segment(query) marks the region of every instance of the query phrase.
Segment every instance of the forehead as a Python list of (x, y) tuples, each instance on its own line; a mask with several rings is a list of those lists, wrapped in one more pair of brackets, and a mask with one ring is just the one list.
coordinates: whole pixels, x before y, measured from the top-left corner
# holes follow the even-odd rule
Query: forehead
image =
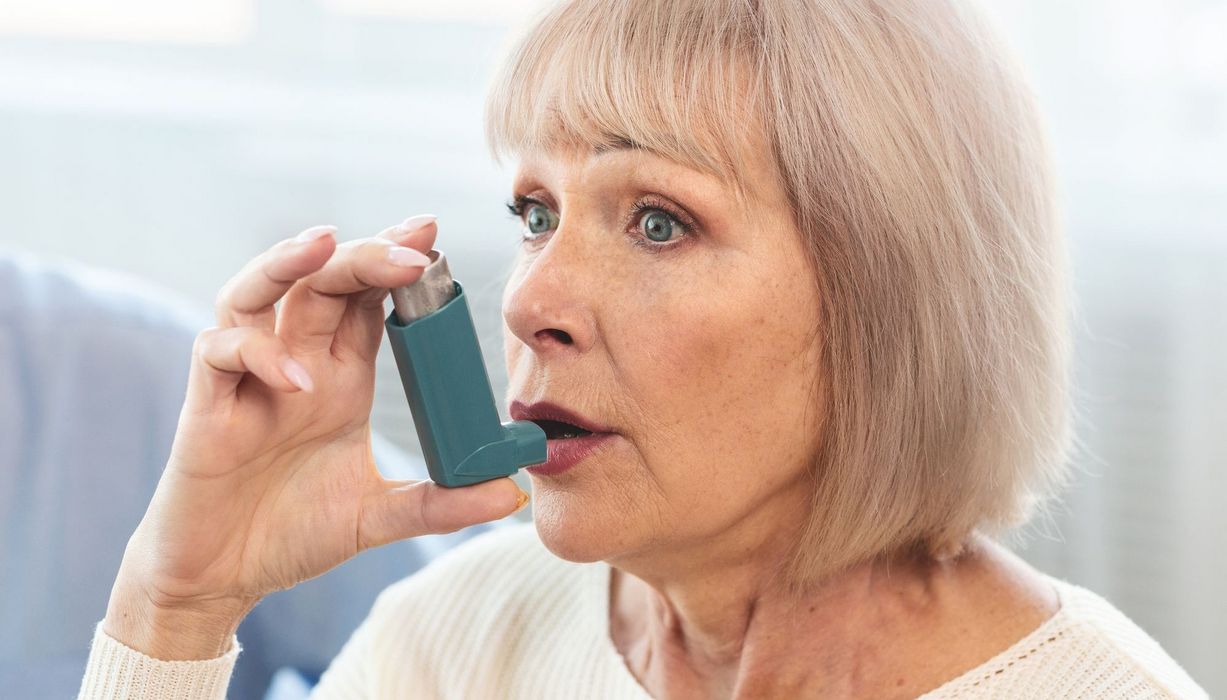
[(757, 58), (754, 17), (745, 3), (714, 0), (680, 0), (666, 6), (647, 0), (613, 3), (592, 1), (560, 3), (523, 37), (491, 86), (486, 108), (487, 137), (494, 152), (521, 158), (544, 152), (583, 150), (594, 156), (625, 150), (644, 151), (743, 188), (746, 172), (761, 169), (752, 157), (768, 151), (761, 140), (760, 62)]
[(726, 170), (715, 170), (703, 162), (695, 162), (677, 157), (678, 148), (663, 152), (626, 136), (612, 136), (593, 143), (586, 143), (573, 139), (559, 139), (548, 147), (520, 149), (513, 154), (517, 157), (516, 179), (517, 185), (532, 179), (551, 179), (561, 181), (582, 181), (585, 176), (598, 176), (604, 180), (621, 176), (641, 180), (655, 180), (663, 184), (676, 183), (729, 197), (741, 203), (779, 203), (785, 198), (774, 158), (769, 157), (771, 149), (763, 147), (747, 147)]

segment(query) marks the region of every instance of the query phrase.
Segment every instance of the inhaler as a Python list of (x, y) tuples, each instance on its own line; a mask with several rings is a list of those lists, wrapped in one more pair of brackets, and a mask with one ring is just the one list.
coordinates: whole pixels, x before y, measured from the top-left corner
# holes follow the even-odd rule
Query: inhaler
[(464, 289), (451, 275), (443, 252), (430, 250), (431, 261), (414, 284), (392, 290), (393, 308), (385, 324), (431, 479), (444, 487), (463, 486), (514, 474), (520, 468), (547, 461), (547, 440), (543, 429), (531, 421), (500, 422)]

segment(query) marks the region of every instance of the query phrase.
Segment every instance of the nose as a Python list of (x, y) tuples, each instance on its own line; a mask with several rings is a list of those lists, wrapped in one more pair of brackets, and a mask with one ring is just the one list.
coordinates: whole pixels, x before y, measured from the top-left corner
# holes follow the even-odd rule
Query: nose
[(503, 310), (504, 319), (509, 329), (522, 343), (539, 356), (559, 358), (582, 355), (595, 343), (596, 329), (589, 283), (600, 272), (593, 269), (593, 261), (580, 251), (574, 236), (568, 238), (559, 228), (541, 252), (521, 259), (504, 295)]

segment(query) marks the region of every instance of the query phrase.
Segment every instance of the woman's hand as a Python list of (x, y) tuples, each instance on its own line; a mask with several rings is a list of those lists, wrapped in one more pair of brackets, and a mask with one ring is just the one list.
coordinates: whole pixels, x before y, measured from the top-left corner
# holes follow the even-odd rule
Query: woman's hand
[(509, 478), (448, 490), (429, 482), (388, 481), (378, 473), (371, 453), (369, 417), (373, 398), (375, 359), (384, 329), (383, 301), (389, 289), (417, 281), (438, 230), (431, 217), (415, 217), (372, 238), (336, 245), (333, 227), (315, 227), (278, 244), (250, 262), (218, 295), (216, 327), (202, 332), (195, 343), (187, 394), (169, 461), (148, 510), (128, 544), (104, 622), (106, 633), (148, 655), (164, 659), (212, 658), (223, 652), (239, 622), (264, 595), (320, 574), (367, 548), (418, 535), (447, 532), (512, 514), (527, 499)]

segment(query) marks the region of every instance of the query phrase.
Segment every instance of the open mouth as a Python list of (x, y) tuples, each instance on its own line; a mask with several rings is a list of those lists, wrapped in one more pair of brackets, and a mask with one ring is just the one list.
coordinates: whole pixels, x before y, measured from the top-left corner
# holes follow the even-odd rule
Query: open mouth
[(533, 422), (543, 429), (548, 439), (565, 439), (585, 436), (593, 433), (577, 426), (563, 422), (550, 420), (533, 420)]

